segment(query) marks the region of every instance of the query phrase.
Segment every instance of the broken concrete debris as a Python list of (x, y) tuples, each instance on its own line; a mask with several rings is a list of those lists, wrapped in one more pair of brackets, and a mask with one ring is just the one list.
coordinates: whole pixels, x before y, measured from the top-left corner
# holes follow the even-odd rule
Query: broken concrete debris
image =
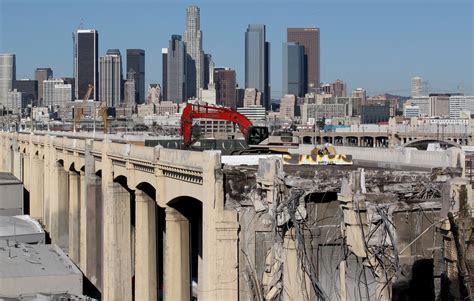
[[(299, 166), (297, 171), (293, 166), (284, 165), (279, 159), (260, 159), (258, 166), (224, 166), (224, 175), (227, 179), (225, 189), (227, 209), (237, 210), (240, 224), (239, 247), (240, 293), (243, 300), (422, 300), (448, 297), (450, 301), (472, 296), (474, 251), (472, 224), (473, 212), (472, 186), (460, 177), (461, 171), (457, 169), (396, 170), (370, 167), (360, 168), (353, 166)], [(458, 236), (451, 233), (454, 225), (458, 228)], [(453, 216), (453, 225), (449, 221), (448, 213)]]

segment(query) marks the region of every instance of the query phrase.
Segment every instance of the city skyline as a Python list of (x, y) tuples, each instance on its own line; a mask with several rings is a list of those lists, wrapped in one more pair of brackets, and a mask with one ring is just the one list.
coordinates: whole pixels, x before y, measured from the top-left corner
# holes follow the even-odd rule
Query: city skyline
[[(292, 5), (277, 2), (269, 8), (273, 14), (239, 13), (243, 2), (232, 2), (226, 6), (210, 2), (197, 3), (201, 11), (201, 29), (204, 33), (203, 48), (213, 55), (216, 67), (229, 67), (236, 70), (238, 86), (244, 87), (244, 35), (248, 24), (257, 23), (266, 24), (267, 38), (271, 45), (270, 82), (273, 99), (281, 96), (282, 68), (281, 43), (286, 42), (286, 28), (291, 27), (317, 27), (321, 29), (321, 82), (332, 82), (339, 78), (346, 82), (348, 91), (358, 87), (364, 87), (369, 94), (389, 93), (410, 96), (410, 79), (417, 75), (430, 82), (431, 90), (435, 92), (451, 91), (456, 92), (461, 82), (466, 94), (472, 93), (473, 85), (472, 35), (472, 4), (466, 1), (456, 1), (449, 4), (445, 1), (438, 1), (429, 7), (422, 3), (380, 4), (362, 2), (355, 5), (347, 3), (323, 4), (303, 10), (309, 2), (298, 2)], [(181, 2), (177, 4), (166, 2), (154, 4), (147, 2), (137, 2), (148, 7), (156, 5), (162, 6), (163, 18), (148, 18), (150, 9), (144, 10), (136, 22), (119, 22), (133, 8), (132, 4), (120, 2), (114, 10), (116, 20), (99, 13), (110, 7), (101, 2), (94, 6), (96, 14), (86, 14), (89, 10), (86, 5), (75, 2), (65, 5), (54, 2), (41, 3), (47, 8), (41, 8), (32, 1), (27, 6), (4, 0), (0, 5), (1, 16), (0, 29), (0, 52), (16, 53), (17, 78), (34, 78), (34, 70), (38, 67), (51, 67), (58, 77), (72, 76), (72, 48), (71, 33), (77, 29), (82, 17), (87, 16), (82, 27), (97, 29), (100, 33), (99, 56), (103, 56), (108, 48), (118, 48), (123, 52), (128, 48), (141, 48), (147, 52), (145, 83), (162, 83), (161, 49), (166, 47), (171, 34), (181, 34), (185, 31), (186, 9), (189, 3)], [(54, 6), (55, 18), (36, 25), (34, 15)], [(20, 15), (26, 19), (25, 29), (14, 27), (14, 19)], [(25, 40), (26, 29), (43, 32)], [(266, 7), (265, 2), (259, 1), (251, 4), (259, 11)], [(330, 8), (338, 7), (338, 18), (345, 17), (344, 27)], [(417, 20), (410, 25), (405, 20), (415, 16)], [(26, 47), (31, 44), (49, 46), (36, 48)], [(237, 19), (230, 18), (233, 13), (241, 16)], [(64, 24), (58, 28), (53, 26), (55, 22)], [(438, 21), (442, 15), (443, 22)]]

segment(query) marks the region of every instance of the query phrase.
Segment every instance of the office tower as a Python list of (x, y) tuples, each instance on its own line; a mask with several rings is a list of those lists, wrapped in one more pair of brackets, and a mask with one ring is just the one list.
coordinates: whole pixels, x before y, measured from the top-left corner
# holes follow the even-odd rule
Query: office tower
[(135, 77), (135, 103), (139, 104), (143, 103), (145, 99), (145, 51), (141, 49), (127, 49), (127, 73), (133, 72)]
[(411, 80), (411, 96), (414, 97), (418, 97), (423, 95), (423, 82), (422, 78), (418, 77), (413, 77)]
[(258, 89), (252, 88), (246, 88), (244, 92), (244, 100), (243, 107), (262, 106), (262, 93), (257, 90)]
[(282, 80), (283, 78), (282, 86), (282, 90), (284, 95), (289, 94), (295, 95), (298, 97), (303, 97), (304, 95), (304, 46), (297, 43), (283, 43), (283, 59)]
[(72, 101), (72, 84), (65, 84), (63, 79), (49, 79), (47, 80), (43, 81), (43, 106), (65, 106), (66, 103)]
[(296, 101), (296, 96), (293, 94), (285, 94), (281, 100), (280, 105), (280, 118), (283, 119), (287, 119), (291, 120), (295, 117)]
[(181, 39), (181, 35), (172, 35), (169, 45), (167, 57), (167, 100), (175, 102), (175, 103), (186, 102), (188, 98), (187, 95), (187, 87), (186, 76), (187, 72), (186, 55), (186, 45)]
[(149, 104), (157, 104), (161, 102), (161, 86), (158, 84), (151, 84), (148, 86), (147, 95), (147, 99), (146, 103)]
[(33, 104), (37, 99), (38, 101), (38, 81), (36, 80), (23, 79), (19, 80), (15, 80), (13, 83), (13, 89), (15, 89), (19, 92), (23, 93), (24, 102), (25, 101), (29, 104)]
[(13, 86), (13, 82), (16, 78), (16, 65), (15, 54), (0, 54), (0, 105), (6, 105), (7, 101), (7, 93), (11, 90)]
[(117, 49), (109, 49), (106, 55), (100, 58), (100, 92), (99, 97), (102, 102), (106, 103), (108, 107), (115, 107), (120, 105), (122, 93), (122, 82), (123, 78), (122, 69), (122, 61), (120, 51)]
[(167, 79), (168, 71), (167, 66), (168, 68), (167, 58), (168, 52), (168, 48), (162, 48), (162, 92), (162, 96), (163, 100), (168, 101), (167, 92)]
[(74, 100), (75, 83), (75, 78), (71, 77), (61, 77), (61, 78), (64, 82), (64, 84), (69, 84), (71, 85), (72, 93), (71, 98), (72, 96), (72, 100)]
[(361, 98), (362, 104), (363, 105), (367, 104), (366, 103), (366, 91), (362, 88), (358, 88), (352, 91), (352, 97), (357, 98)]
[(474, 101), (474, 96), (453, 95), (455, 96), (453, 96), (449, 97), (449, 117), (452, 118), (461, 118), (462, 116), (462, 111), (464, 111), (468, 109), (468, 104)]
[(72, 101), (72, 86), (71, 84), (61, 83), (63, 84), (59, 83), (55, 85), (54, 84), (53, 101), (53, 105), (57, 107), (65, 107), (67, 103)]
[(91, 83), (94, 87), (93, 93), (90, 98), (97, 101), (99, 93), (99, 78), (98, 74), (99, 70), (98, 65), (98, 31), (94, 29), (79, 29), (76, 34), (75, 69), (75, 99), (83, 99), (87, 92), (89, 86)]
[(186, 30), (184, 34), (184, 41), (186, 45), (187, 59), (187, 98), (198, 96), (200, 88), (205, 88), (204, 77), (204, 55), (202, 43), (202, 32), (200, 29), (200, 8), (194, 5), (187, 8), (186, 25)]
[(214, 68), (214, 80), (216, 92), (217, 104), (236, 109), (237, 105), (236, 88), (236, 71), (229, 68)]
[(270, 100), (269, 73), (270, 68), (269, 63), (269, 50), (270, 46), (268, 42), (266, 42), (266, 30), (265, 25), (259, 24), (250, 24), (245, 34), (245, 88), (255, 88), (263, 94), (263, 105), (268, 111), (270, 108)]
[(135, 81), (133, 73), (129, 73), (128, 77), (124, 84), (124, 98), (123, 105), (126, 107), (134, 107), (136, 103), (135, 100), (136, 91), (135, 90)]
[(10, 111), (14, 114), (20, 113), (21, 109), (22, 109), (26, 107), (27, 102), (26, 102), (24, 93), (15, 89), (13, 89), (7, 93), (7, 98), (5, 106), (6, 107), (8, 111)]
[(244, 107), (244, 103), (245, 89), (241, 88), (240, 89), (236, 83), (236, 88), (235, 92), (236, 96), (236, 106), (237, 108)]
[(320, 85), (320, 28), (287, 28), (287, 42), (294, 42), (304, 46), (305, 54), (305, 93), (310, 92), (314, 92)]
[(331, 87), (332, 95), (336, 97), (346, 97), (346, 85), (344, 81), (338, 79), (333, 83), (331, 83)]
[(47, 80), (53, 77), (53, 72), (51, 68), (36, 68), (35, 73), (35, 79), (37, 80), (38, 86), (38, 98), (36, 98), (40, 101), (40, 105), (43, 99), (43, 81)]

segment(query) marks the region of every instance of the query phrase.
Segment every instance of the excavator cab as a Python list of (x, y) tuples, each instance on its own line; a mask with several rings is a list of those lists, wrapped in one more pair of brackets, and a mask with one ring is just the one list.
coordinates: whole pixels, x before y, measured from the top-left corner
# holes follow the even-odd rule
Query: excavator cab
[(257, 145), (269, 137), (269, 132), (268, 127), (260, 126), (251, 126), (248, 130), (245, 139), (247, 143), (247, 145)]

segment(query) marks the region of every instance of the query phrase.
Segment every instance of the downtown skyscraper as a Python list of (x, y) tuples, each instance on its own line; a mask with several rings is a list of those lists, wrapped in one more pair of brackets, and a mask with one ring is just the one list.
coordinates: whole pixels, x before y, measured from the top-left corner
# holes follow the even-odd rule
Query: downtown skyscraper
[[(182, 41), (182, 37), (179, 35), (172, 35), (167, 52), (166, 58), (166, 73), (167, 71), (166, 82), (167, 87), (166, 89), (167, 101), (172, 101), (176, 103), (186, 102), (188, 98), (187, 91), (187, 79), (186, 48), (186, 44)], [(165, 66), (165, 62), (163, 62), (163, 66)], [(164, 55), (162, 59), (165, 59)]]
[(87, 92), (89, 84), (94, 85), (94, 90), (91, 96), (94, 100), (98, 100), (99, 88), (99, 79), (98, 72), (99, 74), (98, 61), (98, 32), (94, 29), (79, 29), (76, 33), (75, 44), (75, 99), (83, 99)]
[(269, 59), (270, 53), (270, 44), (266, 40), (266, 29), (264, 24), (250, 24), (245, 34), (245, 88), (255, 88), (263, 94), (263, 105), (268, 111), (270, 108), (270, 88), (269, 84), (270, 70)]
[(122, 68), (122, 60), (120, 51), (117, 49), (109, 49), (104, 57), (100, 57), (100, 90), (99, 97), (101, 101), (106, 103), (108, 107), (115, 107), (119, 106), (122, 98), (122, 83), (123, 79)]
[(187, 8), (186, 23), (186, 30), (184, 34), (184, 41), (186, 45), (187, 59), (187, 97), (196, 97), (199, 93), (199, 89), (204, 88), (204, 55), (202, 41), (202, 32), (200, 29), (200, 8), (194, 5)]
[(139, 49), (127, 49), (127, 77), (129, 73), (133, 73), (135, 81), (135, 103), (140, 104), (144, 103), (145, 99), (145, 50)]
[(283, 95), (290, 94), (300, 97), (304, 97), (304, 80), (305, 76), (304, 71), (304, 46), (297, 43), (283, 43), (283, 55), (282, 84)]
[(319, 88), (320, 84), (320, 29), (311, 27), (312, 28), (287, 28), (287, 42), (292, 42), (297, 43), (304, 46), (304, 52), (305, 58), (304, 62), (305, 66), (305, 93), (310, 92), (315, 92)]
[(16, 65), (15, 54), (0, 54), (0, 106), (2, 105), (7, 106), (7, 95), (9, 91), (13, 89), (13, 81), (16, 80)]
[(42, 103), (43, 97), (43, 82), (53, 77), (53, 72), (51, 68), (36, 68), (35, 73), (35, 78), (38, 82), (38, 100), (40, 100), (40, 104)]

